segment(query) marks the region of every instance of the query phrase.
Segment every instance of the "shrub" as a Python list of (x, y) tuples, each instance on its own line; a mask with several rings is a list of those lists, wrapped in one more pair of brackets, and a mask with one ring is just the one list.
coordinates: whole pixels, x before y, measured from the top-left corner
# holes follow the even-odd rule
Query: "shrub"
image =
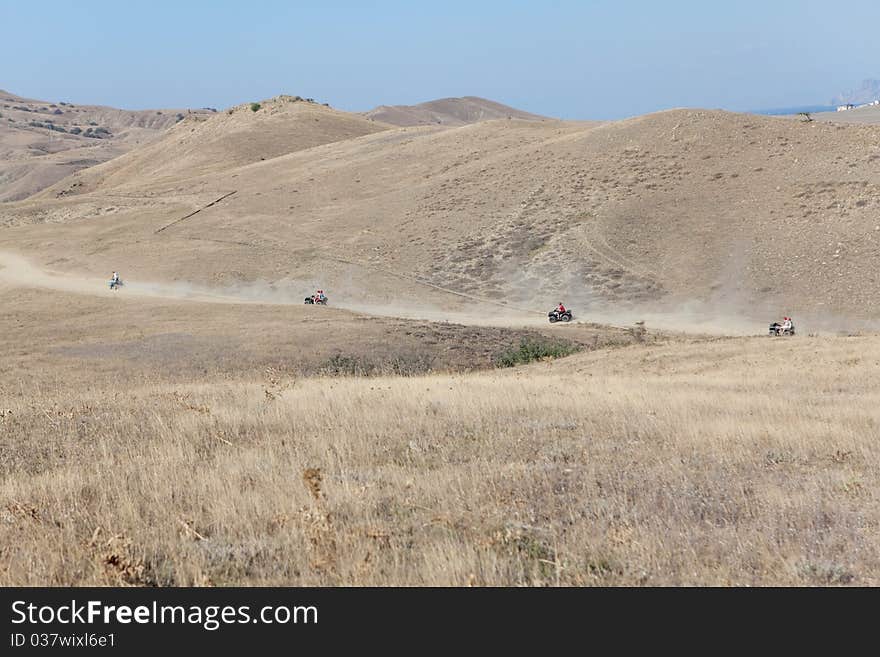
[(406, 353), (375, 357), (359, 355), (348, 355), (339, 353), (332, 356), (317, 368), (317, 373), (328, 376), (361, 376), (365, 377), (386, 375), (403, 376), (414, 376), (426, 374), (432, 371), (434, 363), (434, 357), (429, 354)]
[(109, 130), (100, 126), (99, 128), (88, 128), (83, 134), (83, 136), (91, 138), (101, 139), (106, 138), (112, 136)]
[(256, 112), (261, 109), (261, 104), (259, 103), (254, 102), (250, 104), (250, 108), (252, 112)]
[(371, 364), (365, 363), (361, 358), (340, 354), (336, 354), (328, 359), (320, 368), (321, 373), (329, 375), (362, 375), (371, 373), (374, 368)]
[(644, 321), (637, 321), (634, 326), (626, 330), (633, 337), (636, 342), (642, 342), (646, 339), (647, 331)]
[(68, 132), (64, 127), (54, 125), (51, 121), (43, 122), (36, 121), (32, 121), (27, 124), (32, 127), (47, 129), (59, 132)]
[(557, 358), (570, 355), (580, 350), (577, 345), (570, 343), (530, 338), (523, 338), (518, 347), (511, 347), (500, 353), (495, 357), (495, 364), (499, 367), (511, 367), (521, 364), (525, 364), (537, 360)]

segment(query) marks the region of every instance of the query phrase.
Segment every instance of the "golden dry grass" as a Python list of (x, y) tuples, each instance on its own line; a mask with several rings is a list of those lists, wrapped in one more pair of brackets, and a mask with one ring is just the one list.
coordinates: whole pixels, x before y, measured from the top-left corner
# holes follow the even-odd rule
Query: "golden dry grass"
[(481, 585), (876, 584), (880, 563), (877, 426), (880, 421), (880, 337), (854, 338), (740, 339), (688, 344), (637, 345), (499, 372), (402, 378), (286, 378), (272, 372), (250, 381), (142, 384), (121, 390), (100, 382), (74, 389), (48, 380), (20, 381), (17, 392), (7, 386), (1, 408), (0, 583), (7, 585), (82, 584)]

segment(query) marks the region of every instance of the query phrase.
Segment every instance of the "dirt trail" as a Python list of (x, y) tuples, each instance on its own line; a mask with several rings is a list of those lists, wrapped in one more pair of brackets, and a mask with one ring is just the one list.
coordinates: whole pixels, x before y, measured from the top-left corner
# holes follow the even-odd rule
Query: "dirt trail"
[[(160, 283), (123, 280), (125, 285), (118, 291), (109, 290), (107, 280), (70, 273), (42, 269), (21, 255), (0, 251), (0, 282), (15, 287), (41, 288), (71, 293), (112, 298), (118, 296), (124, 298), (141, 297), (208, 303), (275, 305), (302, 305), (302, 297), (259, 288), (256, 284), (252, 288), (241, 287), (234, 289), (212, 289), (184, 283)], [(495, 307), (491, 313), (480, 314), (442, 310), (430, 307), (406, 307), (389, 304), (370, 304), (334, 297), (332, 307), (370, 315), (434, 321), (442, 321), (473, 325), (518, 327), (543, 324), (539, 317), (511, 310), (499, 312)]]
[[(21, 255), (0, 251), (0, 282), (15, 287), (42, 288), (83, 295), (130, 298), (135, 297), (176, 300), (203, 303), (276, 305), (302, 305), (302, 297), (257, 283), (249, 287), (214, 289), (183, 283), (162, 283), (125, 281), (123, 289), (115, 292), (108, 288), (107, 280), (66, 272), (59, 272), (40, 268)], [(367, 315), (495, 327), (544, 327), (547, 322), (544, 313), (499, 305), (472, 304), (478, 311), (441, 309), (429, 306), (370, 303), (334, 295), (331, 307)], [(685, 333), (740, 335), (754, 334), (759, 327), (740, 318), (727, 318), (690, 309), (685, 311), (655, 312), (590, 310), (588, 322), (631, 327), (636, 321), (645, 320), (649, 327)]]
[(176, 299), (217, 303), (241, 303), (241, 300), (204, 290), (196, 290), (190, 286), (180, 286), (156, 284), (132, 284), (125, 282), (122, 291), (115, 292), (109, 289), (107, 280), (86, 277), (70, 273), (55, 272), (39, 268), (22, 256), (8, 252), (0, 252), (0, 280), (15, 287), (43, 288), (78, 294), (111, 297), (118, 294), (133, 296)]

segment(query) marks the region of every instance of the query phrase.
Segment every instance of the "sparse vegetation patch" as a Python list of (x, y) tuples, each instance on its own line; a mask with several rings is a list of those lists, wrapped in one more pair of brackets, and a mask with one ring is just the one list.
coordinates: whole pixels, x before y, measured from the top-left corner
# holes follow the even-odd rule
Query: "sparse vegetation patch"
[(390, 354), (382, 358), (364, 355), (349, 355), (340, 353), (332, 356), (316, 369), (319, 374), (334, 376), (374, 376), (385, 375), (408, 376), (422, 375), (431, 371), (435, 358), (429, 353), (406, 353)]
[(572, 343), (534, 338), (523, 338), (518, 346), (507, 349), (498, 354), (495, 359), (496, 365), (500, 367), (511, 367), (528, 363), (539, 360), (554, 359), (570, 355), (578, 351), (580, 347)]

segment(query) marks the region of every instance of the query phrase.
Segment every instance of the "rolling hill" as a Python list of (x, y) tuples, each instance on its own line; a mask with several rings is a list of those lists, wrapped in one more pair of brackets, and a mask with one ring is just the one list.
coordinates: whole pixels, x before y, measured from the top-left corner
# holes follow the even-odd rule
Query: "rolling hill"
[(676, 315), (681, 327), (708, 319), (745, 330), (779, 314), (793, 314), (827, 329), (875, 319), (880, 279), (871, 265), (880, 253), (878, 128), (871, 126), (847, 126), (714, 111), (676, 110), (605, 124), (505, 119), (455, 127), (435, 126), (395, 128), (317, 105), (281, 100), (252, 113), (244, 106), (212, 118), (184, 120), (159, 141), (64, 180), (37, 199), (0, 207), (0, 221), (15, 229), (0, 232), (0, 249), (14, 246), (80, 271), (106, 272), (124, 262), (131, 276), (214, 285), (274, 283), (297, 294), (317, 281), (340, 301), (402, 313), (411, 304), (469, 311), (493, 299), (536, 312), (562, 298), (582, 315), (611, 321), (623, 317)]
[(153, 142), (102, 165), (94, 167), (77, 176), (73, 183), (61, 185), (62, 191), (54, 188), (46, 191), (44, 197), (60, 194), (79, 194), (91, 189), (102, 188), (140, 186), (148, 180), (151, 185), (174, 186), (180, 181), (207, 174), (217, 173), (328, 143), (349, 139), (390, 128), (389, 126), (296, 97), (280, 96), (260, 103), (240, 105), (209, 116), (197, 115), (186, 117)]
[(472, 96), (457, 98), (444, 98), (409, 106), (405, 105), (380, 106), (363, 114), (368, 117), (389, 124), (400, 126), (437, 125), (459, 126), (484, 121), (498, 119), (548, 120), (547, 118), (510, 107), (496, 102)]

